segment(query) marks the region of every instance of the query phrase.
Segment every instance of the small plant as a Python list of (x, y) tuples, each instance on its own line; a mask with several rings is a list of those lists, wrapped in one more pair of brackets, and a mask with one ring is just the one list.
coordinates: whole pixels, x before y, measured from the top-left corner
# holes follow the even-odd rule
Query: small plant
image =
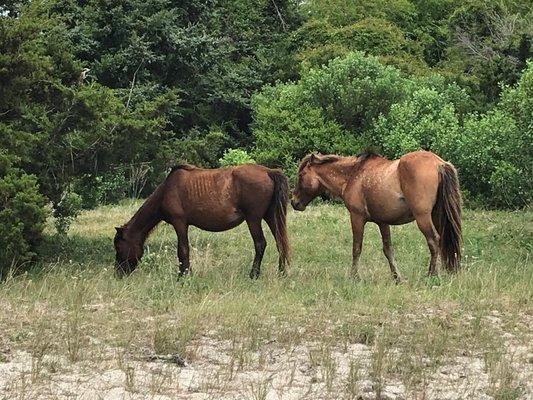
[(387, 346), (386, 339), (383, 335), (382, 331), (376, 338), (374, 343), (374, 347), (372, 351), (372, 356), (370, 374), (373, 379), (373, 388), (376, 395), (376, 399), (381, 399), (382, 393), (384, 387), (385, 381), (385, 375), (387, 367), (388, 350), (386, 346)]
[(258, 381), (250, 383), (250, 392), (252, 400), (266, 400), (270, 385), (271, 387), (272, 377), (269, 377), (265, 379), (259, 379)]
[(186, 346), (191, 341), (195, 334), (197, 326), (194, 321), (187, 318), (179, 325), (180, 326), (162, 322), (156, 326), (153, 336), (153, 349), (156, 355), (175, 355), (184, 356), (186, 352)]
[(68, 231), (70, 225), (78, 215), (82, 208), (82, 200), (81, 196), (74, 192), (70, 191), (65, 191), (60, 201), (56, 206), (54, 210), (53, 214), (55, 218), (55, 225), (57, 232), (61, 235), (65, 235)]
[(251, 163), (255, 163), (255, 161), (245, 150), (239, 149), (229, 149), (224, 152), (223, 157), (219, 159), (220, 166), (223, 167)]
[(350, 362), (349, 371), (346, 379), (345, 386), (345, 395), (346, 400), (355, 400), (359, 393), (359, 387), (358, 383), (360, 366), (356, 360), (351, 360)]
[(499, 352), (493, 352), (485, 355), (485, 368), (489, 376), (489, 391), (495, 400), (517, 400), (524, 394), (524, 390), (522, 386), (517, 383), (514, 370), (511, 361), (506, 358), (505, 355)]

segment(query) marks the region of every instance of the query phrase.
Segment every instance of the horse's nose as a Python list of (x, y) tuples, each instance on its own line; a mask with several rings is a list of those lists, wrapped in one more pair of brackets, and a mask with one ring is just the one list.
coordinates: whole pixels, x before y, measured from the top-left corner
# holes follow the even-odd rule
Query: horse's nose
[(302, 207), (300, 202), (293, 199), (291, 199), (291, 204), (294, 210), (298, 211), (302, 211), (303, 208)]

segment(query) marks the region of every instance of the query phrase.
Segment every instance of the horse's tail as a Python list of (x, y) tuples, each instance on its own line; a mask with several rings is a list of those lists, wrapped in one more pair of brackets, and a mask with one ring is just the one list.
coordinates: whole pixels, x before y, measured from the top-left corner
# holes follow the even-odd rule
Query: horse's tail
[(270, 219), (270, 224), (276, 243), (281, 261), (284, 265), (290, 263), (290, 253), (287, 229), (287, 206), (289, 198), (289, 186), (287, 177), (280, 171), (276, 170), (272, 170), (267, 173), (274, 183), (272, 199), (267, 214)]
[(443, 263), (448, 271), (455, 271), (460, 267), (462, 237), (461, 232), (461, 196), (457, 172), (453, 165), (448, 163), (439, 166), (439, 181), (436, 203), (433, 209), (432, 219), (435, 226), (440, 237), (440, 252)]

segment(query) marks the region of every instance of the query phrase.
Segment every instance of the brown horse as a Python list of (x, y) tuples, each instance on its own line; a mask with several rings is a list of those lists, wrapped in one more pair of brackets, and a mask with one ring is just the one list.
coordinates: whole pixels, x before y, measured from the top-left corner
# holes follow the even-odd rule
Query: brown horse
[(253, 164), (248, 164), (234, 167), (217, 169), (204, 169), (189, 165), (181, 165), (173, 168), (169, 175), (156, 189), (127, 223), (121, 227), (117, 227), (114, 242), (116, 253), (116, 271), (118, 275), (130, 274), (135, 269), (143, 254), (143, 245), (150, 232), (161, 220), (170, 223), (174, 228), (178, 238), (178, 253), (180, 276), (190, 271), (188, 235), (188, 227), (192, 225), (204, 230), (213, 231), (224, 231), (235, 227), (245, 220), (254, 242), (255, 254), (250, 277), (257, 278), (260, 273), (260, 266), (266, 246), (266, 242), (261, 225), (263, 219), (266, 221), (275, 239), (279, 254), (279, 272), (284, 273), (289, 257), (289, 250), (286, 223), (286, 215), (289, 191), (287, 178), (280, 171)]
[(358, 279), (358, 268), (365, 222), (375, 222), (379, 227), (382, 238), (384, 254), (388, 260), (393, 278), (398, 282), (402, 280), (392, 253), (390, 234), (390, 225), (404, 224), (415, 220), (427, 241), (431, 256), (429, 266), (429, 275), (437, 275), (436, 262), (439, 248), (444, 265), (451, 272), (458, 268), (461, 255), (461, 199), (457, 174), (454, 167), (433, 153), (425, 151), (418, 151), (404, 155), (398, 160), (390, 161), (373, 152), (367, 152), (354, 157), (344, 157), (333, 155), (310, 154), (303, 159), (299, 168), (297, 185), (291, 203), (295, 210), (303, 211), (309, 202), (325, 191), (343, 200), (350, 213), (353, 236), (353, 274)]

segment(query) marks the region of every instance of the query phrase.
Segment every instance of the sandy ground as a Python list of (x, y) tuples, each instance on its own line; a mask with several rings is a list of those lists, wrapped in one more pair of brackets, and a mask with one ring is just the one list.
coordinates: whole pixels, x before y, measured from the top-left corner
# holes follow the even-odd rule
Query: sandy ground
[[(285, 399), (289, 400), (306, 399), (491, 399), (491, 385), (498, 384), (492, 381), (484, 359), (464, 356), (443, 359), (439, 366), (422, 375), (423, 379), (411, 388), (387, 374), (381, 383), (375, 377), (375, 365), (372, 360), (373, 347), (358, 343), (324, 350), (323, 345), (310, 342), (288, 349), (273, 341), (268, 341), (257, 346), (256, 350), (241, 350), (235, 342), (215, 339), (211, 336), (202, 336), (189, 344), (184, 365), (177, 359), (159, 359), (148, 361), (111, 349), (89, 360), (71, 363), (64, 359), (47, 354), (40, 362), (24, 351), (5, 352), (0, 363), (0, 399), (160, 399)], [(530, 341), (516, 341), (512, 334), (506, 334), (506, 365), (514, 370), (514, 380), (523, 388), (520, 398), (533, 399), (533, 351)], [(394, 356), (394, 349), (389, 349), (385, 358)]]

